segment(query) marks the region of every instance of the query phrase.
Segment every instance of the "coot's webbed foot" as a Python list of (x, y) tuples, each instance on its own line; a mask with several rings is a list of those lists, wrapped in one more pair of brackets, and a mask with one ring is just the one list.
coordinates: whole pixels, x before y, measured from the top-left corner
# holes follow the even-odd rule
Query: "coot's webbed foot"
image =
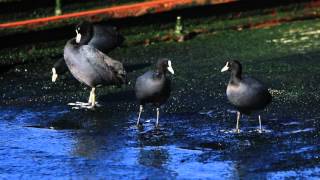
[(140, 105), (138, 119), (136, 125), (139, 126), (140, 124), (140, 120), (141, 114), (143, 110), (143, 105)]
[(101, 107), (101, 105), (100, 105), (96, 102), (95, 106), (91, 106), (93, 105), (91, 103), (83, 102), (77, 102), (73, 103), (68, 103), (68, 105), (73, 106), (72, 109), (94, 109), (96, 107)]
[(91, 104), (86, 102), (78, 102), (78, 101), (74, 103), (68, 103), (69, 106), (72, 106), (72, 109), (91, 109)]
[(90, 93), (89, 99), (87, 103), (85, 102), (67, 103), (69, 104), (67, 105), (73, 106), (72, 109), (92, 109), (97, 106), (99, 107), (100, 106), (96, 101), (95, 92), (95, 88), (92, 88), (91, 92)]
[(159, 108), (156, 108), (157, 113), (156, 126), (157, 128), (159, 125)]
[(241, 114), (238, 110), (237, 114), (237, 118), (236, 129), (236, 133), (240, 133), (239, 125), (239, 121), (241, 116)]
[(258, 116), (259, 120), (259, 128), (258, 132), (261, 133), (262, 133), (262, 129), (261, 116), (260, 115)]

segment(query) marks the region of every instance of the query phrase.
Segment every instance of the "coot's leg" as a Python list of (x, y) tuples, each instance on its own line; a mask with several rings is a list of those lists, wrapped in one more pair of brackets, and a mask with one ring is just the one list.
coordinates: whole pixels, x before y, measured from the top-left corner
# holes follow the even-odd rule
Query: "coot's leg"
[(159, 113), (160, 115), (159, 111), (159, 107), (156, 108), (157, 113), (156, 126), (157, 128), (159, 124)]
[[(95, 91), (95, 87), (93, 87), (90, 93), (91, 99), (91, 106), (89, 107), (93, 108), (95, 106), (96, 102)], [(90, 98), (89, 99), (90, 101)]]
[(88, 105), (91, 105), (92, 103), (92, 98), (93, 96), (92, 91), (91, 89), (90, 94), (88, 101)]
[(92, 101), (91, 102), (92, 96), (92, 91), (90, 91), (89, 99), (88, 100), (88, 104), (90, 105)]
[(259, 133), (262, 133), (262, 129), (261, 116), (260, 115), (258, 116), (259, 120)]
[(139, 126), (141, 114), (143, 110), (143, 105), (140, 105), (139, 113), (137, 123), (136, 125)]
[(238, 110), (237, 114), (237, 118), (236, 129), (236, 133), (240, 133), (239, 126), (239, 122), (241, 115), (241, 114)]

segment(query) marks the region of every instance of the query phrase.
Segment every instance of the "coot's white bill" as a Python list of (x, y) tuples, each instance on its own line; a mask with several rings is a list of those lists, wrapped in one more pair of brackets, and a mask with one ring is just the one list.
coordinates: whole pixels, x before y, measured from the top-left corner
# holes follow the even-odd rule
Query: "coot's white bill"
[(56, 74), (56, 69), (54, 68), (52, 68), (52, 82), (55, 82), (58, 76), (57, 72)]
[(225, 72), (225, 71), (229, 70), (229, 62), (227, 62), (225, 66), (221, 69), (221, 72)]
[(169, 59), (168, 64), (167, 70), (172, 74), (174, 74), (174, 70), (173, 70), (171, 61)]
[(80, 43), (81, 39), (81, 35), (78, 31), (77, 29), (76, 31), (76, 35), (77, 33), (76, 38), (76, 43)]

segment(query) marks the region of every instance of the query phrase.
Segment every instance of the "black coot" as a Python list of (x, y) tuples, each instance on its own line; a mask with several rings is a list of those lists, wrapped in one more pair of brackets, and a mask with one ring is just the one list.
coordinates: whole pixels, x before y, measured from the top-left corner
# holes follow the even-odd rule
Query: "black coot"
[(57, 59), (59, 60), (55, 62), (52, 69), (52, 82), (55, 82), (58, 77), (58, 75), (65, 73), (68, 69), (68, 68), (63, 57), (59, 59)]
[(88, 103), (84, 103), (85, 107), (89, 107), (91, 108), (95, 106), (95, 89), (97, 86), (108, 85), (120, 85), (126, 83), (126, 73), (124, 69), (122, 64), (118, 61), (112, 59), (97, 49), (92, 46), (88, 45), (82, 45), (77, 43), (75, 37), (66, 43), (64, 50), (64, 58), (67, 65), (73, 76), (79, 81), (83, 83), (92, 88), (89, 99)]
[[(77, 35), (76, 38), (76, 42), (82, 45), (90, 45), (94, 47), (100, 51), (106, 54), (122, 44), (124, 40), (124, 37), (117, 31), (116, 27), (110, 25), (105, 23), (97, 23), (83, 22), (79, 24), (78, 24), (75, 29)], [(61, 58), (53, 65), (52, 72), (52, 82), (55, 82), (59, 74), (61, 74), (65, 73), (68, 69), (65, 62), (63, 58)]]
[[(221, 72), (227, 71), (231, 71), (231, 77), (228, 84), (226, 92), (228, 100), (238, 109), (237, 116), (236, 132), (240, 133), (239, 128), (239, 122), (241, 113), (249, 115), (253, 111), (263, 110), (271, 101), (272, 97), (267, 88), (263, 83), (253, 78), (249, 77), (242, 77), (242, 67), (239, 61), (228, 61), (224, 67), (222, 68)], [(261, 118), (259, 114), (259, 126), (260, 124), (259, 132), (262, 132)]]
[(171, 83), (170, 79), (166, 76), (166, 72), (168, 71), (174, 75), (174, 71), (171, 64), (171, 61), (167, 59), (161, 59), (157, 62), (156, 66), (156, 70), (154, 71), (149, 71), (145, 73), (137, 78), (135, 86), (135, 90), (136, 96), (139, 102), (140, 106), (139, 114), (137, 122), (138, 127), (141, 115), (141, 114), (143, 110), (143, 106), (147, 103), (151, 103), (156, 106), (157, 114), (156, 127), (158, 126), (159, 120), (159, 107), (169, 98), (171, 90)]

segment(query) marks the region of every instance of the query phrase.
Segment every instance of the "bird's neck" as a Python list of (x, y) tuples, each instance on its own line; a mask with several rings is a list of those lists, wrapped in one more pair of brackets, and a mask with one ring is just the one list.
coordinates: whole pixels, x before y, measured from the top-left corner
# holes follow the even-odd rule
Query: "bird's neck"
[(87, 45), (89, 42), (91, 38), (91, 34), (86, 34), (88, 35), (83, 36), (80, 41), (79, 44), (80, 45)]
[(232, 84), (239, 84), (242, 78), (241, 71), (231, 71), (231, 76), (229, 82)]
[(80, 44), (76, 43), (76, 41), (77, 40), (73, 39), (69, 41), (68, 42), (66, 46), (70, 49), (75, 49), (79, 48)]
[(155, 73), (154, 79), (155, 78), (160, 79), (166, 75), (166, 73), (165, 72), (160, 70), (156, 70)]
[(82, 33), (82, 37), (79, 43), (81, 45), (87, 45), (91, 39), (93, 35), (93, 27), (89, 27), (85, 30), (87, 31), (83, 34)]

